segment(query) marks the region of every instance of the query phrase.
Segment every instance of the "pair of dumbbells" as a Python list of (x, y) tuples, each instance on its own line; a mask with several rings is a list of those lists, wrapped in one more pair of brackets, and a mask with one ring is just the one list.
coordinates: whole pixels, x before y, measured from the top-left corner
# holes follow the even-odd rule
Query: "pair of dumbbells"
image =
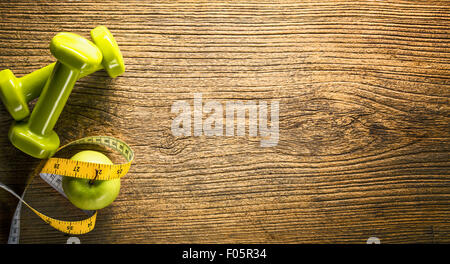
[[(112, 78), (122, 74), (125, 70), (122, 54), (114, 38), (108, 29), (102, 25), (90, 31), (94, 43), (74, 33), (62, 32), (53, 37), (50, 44), (50, 51), (57, 61), (32, 73), (17, 79), (9, 69), (0, 71), (0, 98), (8, 111), (15, 120), (9, 131), (9, 139), (16, 148), (34, 157), (43, 159), (53, 156), (60, 144), (59, 137), (53, 129), (77, 80), (98, 70), (105, 69)], [(39, 97), (31, 114), (27, 103)]]

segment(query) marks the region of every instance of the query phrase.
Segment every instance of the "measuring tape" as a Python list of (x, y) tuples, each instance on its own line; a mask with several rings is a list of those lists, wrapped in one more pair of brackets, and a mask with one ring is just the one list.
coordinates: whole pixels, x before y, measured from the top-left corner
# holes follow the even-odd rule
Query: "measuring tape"
[[(102, 180), (108, 180), (117, 179), (123, 177), (128, 171), (134, 158), (134, 153), (130, 147), (124, 142), (118, 139), (107, 136), (92, 136), (73, 141), (59, 148), (58, 151), (69, 146), (84, 144), (94, 144), (111, 148), (118, 152), (125, 158), (127, 162), (122, 164), (102, 164), (59, 158), (51, 158), (46, 161), (40, 173), (40, 177), (61, 194), (67, 198), (62, 187), (62, 176), (68, 176), (78, 178)], [(18, 243), (20, 234), (20, 214), (22, 203), (24, 204), (43, 220), (55, 229), (68, 234), (84, 234), (89, 232), (94, 229), (96, 219), (97, 215), (97, 211), (84, 211), (89, 217), (83, 220), (77, 221), (65, 221), (52, 218), (41, 213), (29, 205), (24, 199), (25, 193), (32, 181), (34, 174), (26, 186), (22, 196), (15, 193), (12, 189), (0, 182), (0, 188), (6, 190), (19, 199), (12, 221), (8, 243), (13, 244)]]

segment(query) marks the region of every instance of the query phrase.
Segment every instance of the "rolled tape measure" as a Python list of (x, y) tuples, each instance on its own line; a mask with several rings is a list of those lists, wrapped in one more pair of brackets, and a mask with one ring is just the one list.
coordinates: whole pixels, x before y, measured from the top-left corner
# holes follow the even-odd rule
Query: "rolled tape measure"
[[(92, 136), (73, 141), (59, 148), (58, 151), (69, 146), (84, 144), (94, 144), (108, 147), (118, 152), (125, 158), (127, 162), (122, 164), (102, 164), (78, 161), (61, 158), (51, 158), (46, 161), (40, 173), (40, 177), (61, 194), (66, 197), (62, 188), (62, 177), (65, 176), (88, 179), (107, 180), (117, 179), (123, 177), (128, 171), (134, 158), (134, 153), (130, 147), (124, 142), (118, 139), (107, 136)], [(84, 234), (89, 232), (94, 229), (96, 219), (97, 215), (97, 211), (85, 211), (89, 218), (78, 221), (65, 221), (52, 218), (41, 213), (28, 204), (23, 198), (34, 176), (33, 175), (26, 187), (21, 197), (12, 190), (12, 189), (0, 182), (0, 188), (4, 189), (20, 200), (15, 211), (12, 221), (8, 243), (13, 244), (18, 243), (20, 232), (20, 214), (22, 203), (24, 204), (43, 220), (55, 229), (68, 234)]]

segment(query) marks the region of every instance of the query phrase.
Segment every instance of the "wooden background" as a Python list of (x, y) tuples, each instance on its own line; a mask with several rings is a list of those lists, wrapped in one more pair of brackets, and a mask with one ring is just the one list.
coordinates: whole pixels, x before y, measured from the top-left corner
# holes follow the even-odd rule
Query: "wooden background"
[[(64, 143), (89, 135), (112, 135), (128, 142), (136, 152), (136, 160), (129, 173), (122, 181), (121, 193), (113, 204), (99, 213), (96, 228), (89, 234), (78, 236), (82, 243), (365, 243), (370, 236), (378, 237), (382, 243), (450, 243), (450, 74), (450, 1), (364, 1), (230, 2), (193, 1), (181, 2), (136, 1), (120, 2), (96, 1), (45, 2), (25, 1), (0, 1), (0, 69), (9, 68), (19, 77), (54, 61), (48, 49), (50, 39), (58, 32), (69, 31), (89, 38), (89, 30), (100, 24), (108, 26), (121, 47), (127, 68), (123, 76), (111, 80), (103, 70), (78, 81), (55, 128)], [(280, 100), (280, 140), (275, 148), (261, 148), (259, 137), (173, 137), (169, 126), (175, 115), (169, 112), (175, 100), (186, 100), (192, 104), (194, 92), (202, 93), (204, 101), (213, 99), (221, 103), (232, 100)], [(15, 149), (8, 140), (7, 132), (12, 121), (2, 104), (0, 108), (0, 180), (20, 193), (39, 162)], [(51, 217), (74, 220), (83, 215), (37, 177), (25, 199)], [(68, 236), (54, 230), (26, 208), (22, 210), (22, 228), (21, 243), (65, 243)], [(4, 191), (0, 191), (0, 242), (7, 242), (10, 223), (17, 200)]]

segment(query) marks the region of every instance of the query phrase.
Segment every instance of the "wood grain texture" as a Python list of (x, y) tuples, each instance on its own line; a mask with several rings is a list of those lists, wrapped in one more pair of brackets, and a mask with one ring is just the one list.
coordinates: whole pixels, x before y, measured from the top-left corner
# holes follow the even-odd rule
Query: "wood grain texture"
[[(0, 6), (0, 69), (9, 68), (19, 77), (54, 61), (47, 46), (56, 32), (69, 31), (88, 37), (91, 29), (100, 24), (108, 26), (122, 50), (127, 68), (124, 75), (112, 80), (103, 70), (78, 81), (55, 128), (63, 143), (85, 136), (112, 135), (128, 142), (136, 152), (136, 160), (129, 173), (122, 181), (121, 194), (111, 206), (100, 211), (96, 228), (90, 233), (79, 237), (82, 243), (365, 243), (369, 237), (376, 236), (384, 243), (450, 243), (450, 1), (331, 1), (230, 2), (192, 1), (177, 2), (141, 1), (114, 2), (104, 1), (36, 2), (32, 1), (1, 1)], [(280, 138), (277, 147), (261, 148), (257, 137), (173, 137), (170, 128), (172, 119), (171, 106), (175, 100), (186, 100), (192, 104), (194, 93), (202, 93), (204, 101), (213, 99), (221, 103), (232, 100), (280, 100)], [(27, 179), (39, 162), (16, 150), (7, 140), (7, 132), (12, 120), (4, 108), (0, 106), (0, 179), (20, 193)], [(37, 177), (25, 199), (35, 207), (53, 217), (76, 219), (83, 216)], [(67, 237), (49, 227), (28, 209), (23, 209), (21, 243), (66, 243)], [(6, 242), (11, 218), (17, 201), (6, 192), (0, 191), (0, 242)]]

